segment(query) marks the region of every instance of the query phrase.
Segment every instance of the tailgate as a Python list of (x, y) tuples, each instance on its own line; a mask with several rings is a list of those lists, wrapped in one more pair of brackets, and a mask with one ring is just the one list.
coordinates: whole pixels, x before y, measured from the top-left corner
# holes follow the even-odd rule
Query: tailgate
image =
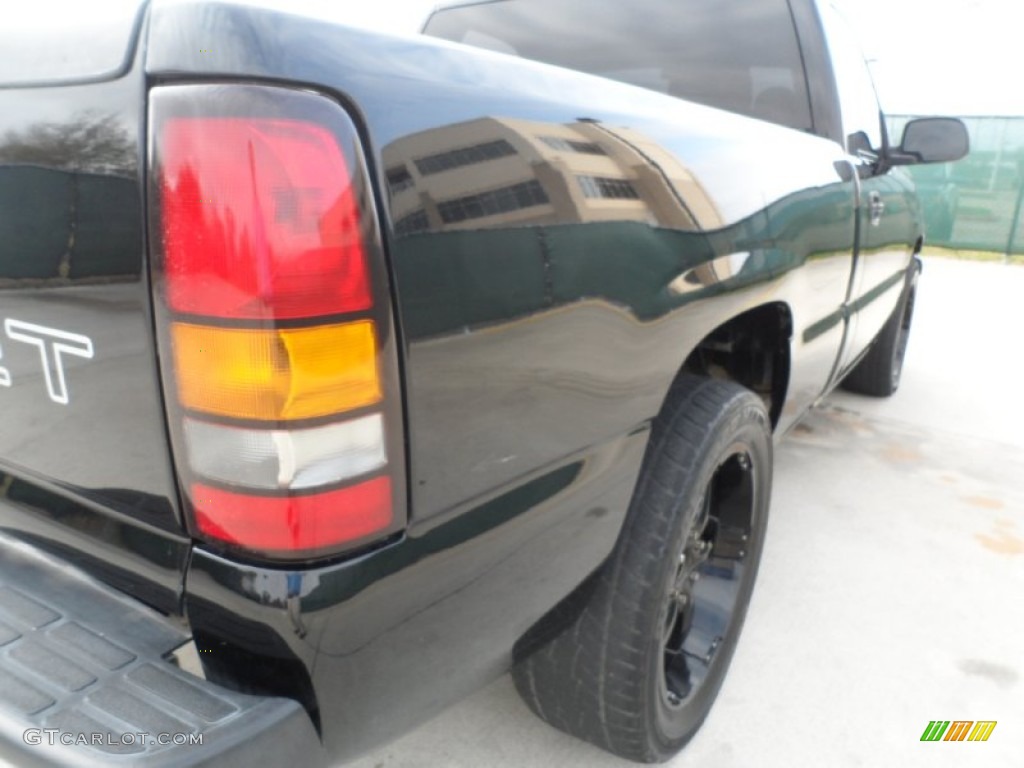
[[(179, 519), (154, 348), (145, 254), (142, 185), (144, 83), (135, 43), (139, 28), (139, 3), (114, 3), (85, 27), (63, 14), (51, 14), (45, 26), (28, 17), (19, 38), (34, 44), (0, 48), (0, 130), (0, 418), (0, 530), (71, 559), (105, 581), (165, 611), (177, 611), (188, 544)], [(44, 68), (33, 83), (28, 51), (67, 46), (63, 67)], [(8, 25), (3, 38), (20, 34)]]

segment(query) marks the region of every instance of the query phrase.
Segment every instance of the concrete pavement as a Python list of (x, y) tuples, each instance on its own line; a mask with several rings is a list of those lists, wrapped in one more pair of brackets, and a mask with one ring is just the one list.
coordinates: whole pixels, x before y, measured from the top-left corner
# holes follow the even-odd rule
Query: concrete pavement
[[(764, 768), (875, 766), (1005, 768), (1024, 765), (1024, 316), (1024, 267), (927, 259), (901, 391), (884, 401), (837, 392), (790, 433), (777, 452), (772, 517), (758, 584), (740, 645), (720, 697), (703, 728), (671, 767)], [(550, 728), (527, 712), (506, 676), (409, 735), (358, 761), (356, 768), (525, 768), (623, 768), (629, 764)], [(999, 721), (988, 743), (923, 743), (919, 740), (930, 719)]]

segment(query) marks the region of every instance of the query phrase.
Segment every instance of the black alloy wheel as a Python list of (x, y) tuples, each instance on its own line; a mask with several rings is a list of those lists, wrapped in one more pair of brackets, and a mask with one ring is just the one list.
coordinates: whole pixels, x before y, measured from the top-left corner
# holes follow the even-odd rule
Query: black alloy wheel
[(678, 560), (677, 571), (667, 598), (664, 625), (663, 694), (669, 707), (681, 707), (697, 691), (707, 678), (735, 614), (744, 567), (749, 568), (747, 549), (755, 512), (753, 466), (749, 455), (738, 445), (735, 452), (717, 468), (704, 494), (698, 515), (691, 525)]

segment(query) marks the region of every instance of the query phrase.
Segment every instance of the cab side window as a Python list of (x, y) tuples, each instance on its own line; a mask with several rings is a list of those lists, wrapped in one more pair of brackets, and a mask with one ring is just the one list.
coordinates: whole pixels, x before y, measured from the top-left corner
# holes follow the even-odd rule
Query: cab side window
[(884, 138), (881, 113), (875, 89), (865, 59), (849, 24), (833, 6), (826, 3), (821, 6), (822, 17), (838, 90), (840, 111), (846, 139), (846, 149), (849, 154), (871, 160), (875, 154), (882, 149)]
[(788, 0), (750, 0), (724, 4), (719, 0), (636, 0), (596, 3), (592, 0), (505, 0), (452, 7), (434, 13), (424, 31), (428, 35), (508, 53), (625, 82), (804, 131), (813, 128), (802, 57)]

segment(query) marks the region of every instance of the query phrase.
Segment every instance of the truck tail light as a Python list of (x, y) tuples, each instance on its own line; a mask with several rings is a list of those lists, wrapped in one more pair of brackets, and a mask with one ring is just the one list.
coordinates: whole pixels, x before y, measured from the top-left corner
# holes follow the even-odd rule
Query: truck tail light
[(217, 547), (277, 560), (328, 556), (385, 538), (404, 527), (404, 462), (396, 348), (389, 291), (369, 184), (354, 125), (338, 103), (306, 91), (256, 85), (185, 85), (157, 87), (150, 94), (150, 222), (154, 301), (159, 351), (174, 456), (191, 533)]

